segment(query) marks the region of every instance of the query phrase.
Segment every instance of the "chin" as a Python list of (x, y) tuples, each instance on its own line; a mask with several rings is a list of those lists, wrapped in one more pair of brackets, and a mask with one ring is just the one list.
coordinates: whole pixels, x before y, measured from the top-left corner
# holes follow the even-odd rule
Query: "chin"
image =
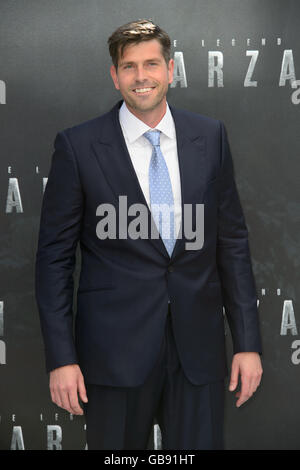
[(149, 111), (155, 108), (158, 104), (159, 103), (148, 103), (142, 104), (144, 103), (129, 102), (129, 105), (136, 110), (141, 111)]

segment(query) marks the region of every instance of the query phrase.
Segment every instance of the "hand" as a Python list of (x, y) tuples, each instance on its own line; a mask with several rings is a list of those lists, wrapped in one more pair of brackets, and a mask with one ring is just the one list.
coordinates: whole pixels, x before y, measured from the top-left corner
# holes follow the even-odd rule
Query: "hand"
[(76, 415), (83, 415), (83, 411), (79, 404), (78, 397), (78, 392), (82, 401), (86, 403), (88, 401), (85, 388), (83, 376), (79, 367), (77, 364), (72, 364), (55, 369), (50, 372), (50, 389), (52, 401), (59, 406)]
[(263, 371), (259, 354), (256, 352), (242, 352), (234, 355), (232, 362), (231, 374), (231, 378), (229, 388), (230, 391), (234, 391), (236, 388), (238, 383), (239, 373), (241, 374), (241, 391), (236, 392), (235, 396), (239, 398), (236, 403), (236, 406), (239, 407), (244, 403), (251, 397), (258, 387), (260, 383)]

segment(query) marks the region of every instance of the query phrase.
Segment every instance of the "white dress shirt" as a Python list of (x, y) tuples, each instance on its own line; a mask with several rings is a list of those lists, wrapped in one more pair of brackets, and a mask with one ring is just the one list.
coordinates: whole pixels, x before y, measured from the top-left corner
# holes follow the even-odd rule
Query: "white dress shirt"
[(173, 193), (174, 205), (174, 213), (175, 233), (178, 238), (181, 221), (181, 194), (180, 175), (177, 150), (176, 132), (173, 118), (167, 102), (166, 113), (154, 129), (150, 127), (134, 115), (127, 107), (124, 100), (119, 112), (119, 119), (120, 123), (128, 150), (130, 156), (142, 190), (150, 210), (149, 169), (153, 148), (150, 142), (143, 135), (146, 131), (156, 129), (161, 131), (160, 138), (160, 147), (168, 168)]

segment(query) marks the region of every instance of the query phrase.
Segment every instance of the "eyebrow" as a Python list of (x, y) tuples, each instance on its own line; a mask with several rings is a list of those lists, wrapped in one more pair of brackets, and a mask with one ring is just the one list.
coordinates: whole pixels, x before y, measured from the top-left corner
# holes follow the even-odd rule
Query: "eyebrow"
[[(148, 59), (144, 61), (146, 62), (161, 62), (161, 59), (159, 58), (151, 58), (153, 59)], [(119, 66), (127, 65), (130, 64), (134, 64), (134, 61), (123, 61), (125, 62), (121, 62)]]

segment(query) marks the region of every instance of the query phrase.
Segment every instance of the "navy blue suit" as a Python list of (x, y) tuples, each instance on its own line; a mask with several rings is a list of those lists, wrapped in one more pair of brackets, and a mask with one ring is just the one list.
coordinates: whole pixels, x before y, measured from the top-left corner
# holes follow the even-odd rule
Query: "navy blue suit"
[[(186, 250), (185, 243), (191, 241), (184, 237), (184, 227), (170, 258), (161, 239), (98, 239), (95, 228), (100, 219), (95, 212), (100, 203), (111, 203), (115, 208), (118, 222), (118, 197), (126, 194), (128, 207), (136, 202), (147, 205), (127, 149), (118, 118), (121, 99), (110, 111), (96, 118), (58, 133), (42, 206), (38, 247), (36, 259), (36, 295), (45, 347), (47, 371), (69, 364), (78, 363), (87, 383), (124, 387), (133, 387), (143, 384), (158, 359), (168, 310), (168, 297), (171, 302), (173, 330), (180, 361), (187, 378), (194, 384), (199, 385), (223, 379), (228, 373), (225, 354), (223, 307), (227, 316), (232, 336), (234, 353), (245, 351), (261, 351), (255, 284), (251, 265), (247, 229), (236, 186), (232, 159), (224, 125), (221, 121), (170, 106), (176, 129), (182, 198), (182, 204), (204, 204), (204, 246), (199, 250)], [(81, 268), (77, 298), (77, 310), (74, 342), (73, 335), (73, 273), (78, 240), (81, 248)], [(128, 222), (135, 217), (128, 215)], [(150, 227), (151, 214), (148, 209)]]

